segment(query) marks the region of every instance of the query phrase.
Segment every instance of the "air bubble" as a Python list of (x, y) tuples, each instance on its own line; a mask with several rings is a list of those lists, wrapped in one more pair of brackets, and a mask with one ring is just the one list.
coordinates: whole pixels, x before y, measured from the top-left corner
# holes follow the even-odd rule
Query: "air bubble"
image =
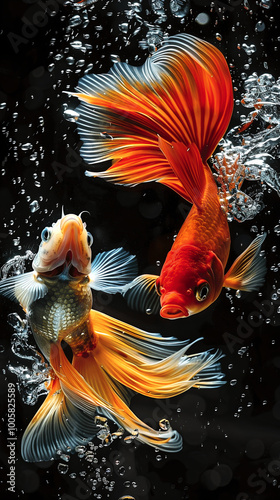
[(135, 500), (135, 497), (129, 495), (125, 495), (121, 497), (120, 496), (118, 500)]
[(162, 430), (166, 431), (170, 429), (170, 422), (166, 419), (161, 419), (159, 422), (159, 426)]
[(244, 43), (242, 45), (243, 50), (245, 51), (247, 55), (252, 55), (255, 51), (256, 53), (256, 46), (253, 44), (250, 45), (250, 46)]
[(266, 9), (270, 9), (270, 8), (272, 4), (272, 0), (261, 0), (260, 5), (262, 7)]
[(71, 18), (69, 23), (71, 27), (77, 26), (81, 24), (82, 23), (82, 19), (81, 19), (80, 15), (76, 15)]
[(69, 468), (69, 466), (65, 464), (61, 463), (59, 463), (57, 468), (60, 474), (66, 474), (68, 472)]
[(21, 149), (24, 151), (26, 151), (32, 149), (32, 147), (33, 147), (31, 143), (25, 143), (21, 145)]
[(258, 21), (255, 27), (255, 31), (257, 32), (261, 32), (265, 30), (265, 26), (266, 27), (264, 22), (262, 21)]
[(64, 116), (66, 120), (71, 122), (75, 122), (77, 121), (79, 117), (79, 113), (77, 111), (69, 109), (66, 109), (63, 113)]
[(177, 18), (183, 19), (189, 12), (190, 4), (189, 0), (171, 0), (170, 3), (170, 10), (173, 16)]
[(195, 19), (196, 22), (201, 25), (206, 25), (210, 20), (209, 15), (207, 13), (201, 12), (203, 13), (199, 13)]
[(29, 206), (31, 213), (33, 213), (37, 211), (40, 207), (40, 206), (37, 200), (32, 201), (29, 205)]
[(126, 471), (125, 472), (125, 468), (126, 467), (123, 466), (119, 467), (118, 472), (120, 476), (123, 476), (124, 475)]
[(70, 45), (75, 49), (81, 49), (83, 45), (81, 41), (75, 40), (77, 41), (70, 42)]
[(72, 65), (76, 62), (75, 61), (74, 57), (70, 56), (66, 58), (66, 62), (70, 65)]

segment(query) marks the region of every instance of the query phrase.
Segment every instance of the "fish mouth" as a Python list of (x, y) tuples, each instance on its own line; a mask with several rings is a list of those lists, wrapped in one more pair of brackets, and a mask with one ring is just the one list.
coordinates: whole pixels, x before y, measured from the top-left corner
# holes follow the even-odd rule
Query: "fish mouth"
[(67, 265), (71, 264), (73, 256), (72, 257), (72, 252), (73, 251), (69, 250), (66, 255), (65, 261)]
[(61, 274), (67, 269), (70, 276), (73, 277), (77, 277), (84, 276), (84, 273), (80, 273), (75, 266), (72, 265), (73, 255), (72, 251), (70, 250), (69, 249), (66, 255), (64, 263), (49, 271), (45, 272), (41, 272), (40, 275), (48, 277), (53, 277), (57, 276)]
[(188, 310), (185, 307), (176, 305), (169, 304), (162, 307), (160, 311), (160, 316), (167, 319), (171, 319), (184, 318), (189, 316), (190, 314)]

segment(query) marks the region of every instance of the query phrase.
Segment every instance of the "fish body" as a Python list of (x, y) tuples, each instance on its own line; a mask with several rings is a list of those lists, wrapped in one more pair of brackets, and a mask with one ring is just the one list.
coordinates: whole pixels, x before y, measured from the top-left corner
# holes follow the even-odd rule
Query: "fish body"
[[(173, 244), (172, 248), (168, 254), (162, 268), (160, 277), (156, 281), (156, 287), (161, 298), (161, 316), (171, 319), (197, 313), (207, 307), (216, 300), (222, 289), (224, 280), (224, 270), (228, 259), (230, 248), (230, 234), (226, 214), (222, 211), (218, 197), (217, 188), (212, 175), (208, 166), (203, 163), (197, 154), (200, 171), (199, 190), (193, 191), (194, 201), (192, 207)], [(167, 155), (172, 162), (171, 155), (173, 148), (161, 144), (163, 148), (168, 148)], [(194, 156), (194, 152), (182, 151), (187, 156)]]
[(64, 215), (55, 224), (42, 230), (40, 247), (34, 259), (32, 272), (7, 278), (0, 283), (0, 293), (19, 302), (26, 313), (37, 345), (49, 361), (51, 369), (47, 397), (24, 432), (21, 449), (23, 458), (28, 461), (48, 460), (55, 457), (57, 450), (68, 451), (80, 444), (90, 441), (101, 430), (95, 415), (98, 413), (110, 418), (128, 432), (133, 433), (142, 442), (167, 451), (178, 451), (182, 446), (182, 440), (179, 434), (171, 428), (160, 432), (152, 429), (129, 409), (130, 391), (154, 398), (168, 398), (179, 394), (192, 387), (217, 387), (223, 383), (219, 360), (221, 353), (202, 352), (188, 356), (186, 352), (193, 345), (187, 341), (178, 341), (172, 337), (164, 338), (158, 334), (145, 332), (133, 326), (92, 309), (92, 290), (113, 293), (121, 292), (124, 286), (132, 280), (136, 273), (135, 258), (121, 248), (98, 254), (91, 260), (91, 247), (92, 239), (80, 217), (70, 214)]
[(224, 286), (248, 291), (257, 289), (264, 282), (265, 266), (259, 255), (259, 250), (266, 235), (259, 235), (248, 248), (233, 264), (229, 270), (225, 272), (230, 250), (230, 236), (226, 213), (222, 210), (215, 181), (207, 162), (227, 129), (233, 109), (233, 96), (231, 76), (225, 59), (219, 50), (209, 43), (187, 34), (179, 34), (169, 38), (141, 67), (134, 67), (124, 63), (115, 63), (107, 75), (86, 75), (79, 82), (78, 91), (74, 95), (82, 101), (78, 108), (78, 131), (83, 142), (81, 154), (88, 163), (99, 163), (109, 159), (113, 160), (112, 166), (105, 172), (85, 172), (89, 177), (100, 177), (115, 183), (132, 186), (143, 182), (156, 181), (169, 187), (193, 205), (165, 261), (160, 276), (146, 275), (137, 278), (124, 292), (130, 305), (135, 309), (152, 312), (160, 311), (161, 316), (171, 319), (190, 316), (203, 310), (216, 300)]
[[(30, 325), (34, 334), (52, 342), (60, 342), (66, 339), (68, 343), (71, 336), (73, 337), (76, 331), (78, 335), (86, 327), (82, 326), (88, 321), (88, 317), (92, 306), (92, 293), (89, 284), (89, 279), (87, 276), (78, 278), (73, 278), (62, 273), (56, 279), (45, 277), (41, 277), (40, 281), (48, 290), (45, 296), (29, 305), (28, 316)], [(69, 346), (73, 349), (71, 341)]]

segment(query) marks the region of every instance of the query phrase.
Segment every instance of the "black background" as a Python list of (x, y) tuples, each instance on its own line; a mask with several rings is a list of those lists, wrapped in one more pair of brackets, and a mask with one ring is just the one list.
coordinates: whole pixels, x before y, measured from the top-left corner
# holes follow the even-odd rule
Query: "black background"
[[(159, 402), (135, 396), (132, 405), (135, 412), (155, 425), (165, 416), (184, 437), (184, 447), (180, 453), (167, 455), (142, 445), (128, 444), (118, 441), (108, 448), (99, 449), (98, 456), (102, 474), (110, 465), (115, 483), (112, 493), (101, 487), (91, 492), (84, 486), (89, 474), (95, 475), (97, 467), (76, 456), (71, 457), (68, 474), (59, 474), (57, 461), (45, 464), (31, 464), (23, 462), (17, 449), (16, 492), (12, 498), (61, 498), (65, 500), (95, 497), (93, 493), (116, 500), (126, 494), (138, 500), (184, 499), (259, 500), (279, 498), (278, 480), (280, 473), (280, 463), (279, 316), (276, 305), (271, 306), (270, 322), (252, 329), (246, 338), (238, 337), (239, 318), (242, 313), (247, 320), (256, 307), (252, 301), (270, 300), (279, 275), (269, 268), (279, 260), (278, 241), (273, 229), (279, 218), (279, 197), (274, 191), (267, 190), (264, 195), (265, 208), (254, 220), (241, 224), (231, 222), (232, 248), (230, 263), (240, 252), (242, 245), (247, 245), (253, 237), (252, 226), (264, 227), (268, 234), (265, 244), (268, 268), (267, 279), (260, 298), (257, 293), (245, 294), (239, 299), (232, 294), (232, 305), (224, 290), (216, 303), (198, 316), (173, 322), (132, 312), (119, 297), (95, 296), (94, 307), (146, 330), (193, 340), (203, 335), (204, 339), (198, 343), (197, 350), (220, 348), (225, 355), (222, 364), (227, 384), (216, 390), (192, 390), (173, 400)], [(110, 55), (115, 54), (132, 64), (142, 64), (150, 52), (139, 47), (139, 41), (146, 38), (147, 27), (142, 23), (139, 33), (133, 34), (138, 24), (130, 21), (128, 44), (118, 26), (127, 20), (127, 1), (97, 1), (89, 10), (89, 26), (77, 25), (68, 33), (70, 18), (82, 12), (56, 1), (57, 12), (52, 16), (46, 14), (41, 26), (25, 31), (26, 19), (34, 19), (43, 8), (40, 1), (11, 0), (1, 3), (0, 101), (8, 103), (0, 112), (3, 131), (1, 150), (2, 168), (0, 195), (3, 224), (0, 232), (2, 254), (1, 263), (29, 249), (36, 253), (42, 228), (60, 218), (62, 205), (66, 213), (88, 211), (83, 217), (94, 237), (94, 252), (122, 246), (137, 255), (140, 272), (160, 272), (155, 261), (163, 261), (188, 210), (187, 204), (165, 187), (152, 184), (129, 189), (86, 178), (83, 173), (87, 166), (79, 157), (79, 140), (74, 123), (65, 120), (63, 113), (64, 103), (74, 110), (77, 102), (61, 92), (66, 89), (73, 90), (88, 64), (93, 63), (92, 72), (107, 72), (112, 63)], [(166, 33), (188, 32), (205, 39), (219, 47), (230, 63), (236, 99), (240, 98), (242, 91), (242, 73), (269, 73), (279, 77), (279, 10), (273, 1), (270, 9), (263, 8), (257, 1), (241, 2), (190, 1), (191, 10), (183, 22), (172, 14), (166, 0), (167, 19), (162, 26)], [(1, 383), (1, 445), (0, 452), (3, 476), (1, 490), (7, 497), (7, 382), (17, 382), (6, 366), (20, 362), (10, 350), (11, 327), (7, 323), (7, 313), (17, 312), (23, 317), (21, 308), (5, 299), (1, 299)], [(42, 401), (34, 407), (25, 405), (17, 393), (16, 416), (19, 446), (22, 433)], [(151, 3), (143, 0), (141, 18), (153, 25), (158, 17), (153, 11)], [(249, 69), (243, 69), (249, 59), (243, 49), (237, 47), (243, 43), (257, 45)], [(70, 42), (77, 39), (92, 45), (93, 49), (83, 53), (71, 47)], [(200, 11), (209, 14), (209, 23), (201, 27), (194, 19)], [(247, 111), (236, 105), (231, 126), (239, 123), (239, 115)], [(40, 209), (31, 213), (30, 202), (39, 201)], [(265, 29), (259, 33), (255, 28), (258, 21), (265, 22)], [(33, 148), (24, 152), (20, 145), (31, 142)], [(74, 56), (74, 65), (69, 65), (66, 58)], [(81, 68), (76, 64), (79, 59), (86, 60)], [(77, 472), (77, 480), (69, 477), (72, 472)], [(270, 251), (275, 244), (277, 252)], [(126, 471), (121, 475), (120, 466)], [(37, 159), (30, 158), (36, 152)]]

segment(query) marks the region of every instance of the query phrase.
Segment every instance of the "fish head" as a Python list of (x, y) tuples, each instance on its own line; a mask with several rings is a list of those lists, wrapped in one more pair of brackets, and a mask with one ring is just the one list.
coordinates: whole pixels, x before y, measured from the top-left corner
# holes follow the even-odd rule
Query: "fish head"
[(169, 252), (161, 273), (156, 282), (156, 288), (160, 297), (161, 307), (160, 314), (163, 318), (174, 319), (187, 317), (198, 313), (210, 306), (217, 298), (223, 286), (224, 272), (222, 264), (214, 252), (208, 251), (203, 252), (196, 247), (189, 245), (176, 250)]
[(50, 276), (56, 275), (67, 269), (70, 275), (74, 277), (78, 275), (88, 275), (91, 271), (91, 246), (93, 239), (91, 234), (86, 230), (86, 226), (81, 217), (73, 214), (65, 215), (50, 227), (45, 227), (41, 234), (41, 242), (38, 252), (33, 261), (33, 269), (40, 274), (47, 274)]

